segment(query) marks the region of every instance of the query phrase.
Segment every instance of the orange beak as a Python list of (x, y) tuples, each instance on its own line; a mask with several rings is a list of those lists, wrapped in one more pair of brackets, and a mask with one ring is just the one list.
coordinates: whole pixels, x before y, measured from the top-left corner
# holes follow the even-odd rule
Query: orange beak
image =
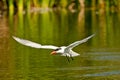
[(52, 51), (51, 54), (51, 55), (55, 55), (56, 53), (56, 51)]

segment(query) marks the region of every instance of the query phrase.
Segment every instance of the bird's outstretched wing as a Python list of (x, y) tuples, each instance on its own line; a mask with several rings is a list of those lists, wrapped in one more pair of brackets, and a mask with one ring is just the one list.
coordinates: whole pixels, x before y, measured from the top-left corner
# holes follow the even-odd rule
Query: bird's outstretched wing
[(78, 45), (83, 43), (86, 42), (96, 34), (94, 34), (82, 40), (71, 43), (73, 44), (68, 45), (66, 49), (71, 49)]
[(13, 36), (12, 35), (13, 39), (14, 39), (19, 43), (23, 45), (28, 46), (35, 48), (39, 48), (48, 49), (57, 49), (58, 47), (51, 45), (42, 45), (28, 40), (23, 39)]

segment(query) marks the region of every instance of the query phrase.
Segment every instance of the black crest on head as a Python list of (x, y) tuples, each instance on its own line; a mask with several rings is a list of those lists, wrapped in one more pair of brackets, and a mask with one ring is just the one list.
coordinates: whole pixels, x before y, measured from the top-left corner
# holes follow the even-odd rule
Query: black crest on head
[(61, 49), (62, 48), (58, 48), (53, 51), (57, 51)]

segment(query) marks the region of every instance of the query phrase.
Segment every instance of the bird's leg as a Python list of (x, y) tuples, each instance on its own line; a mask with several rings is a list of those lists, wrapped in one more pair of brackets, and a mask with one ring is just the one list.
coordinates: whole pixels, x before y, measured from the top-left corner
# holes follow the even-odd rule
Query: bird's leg
[(71, 54), (70, 55), (71, 60), (74, 60)]
[(66, 54), (66, 57), (68, 61), (69, 62), (70, 62), (69, 58)]
[(69, 57), (73, 60), (75, 59), (73, 57)]

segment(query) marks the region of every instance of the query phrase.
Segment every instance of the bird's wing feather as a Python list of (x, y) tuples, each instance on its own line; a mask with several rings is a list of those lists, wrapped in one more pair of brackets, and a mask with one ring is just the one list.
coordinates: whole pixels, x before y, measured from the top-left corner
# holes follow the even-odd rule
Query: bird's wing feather
[(18, 38), (18, 37), (13, 36), (13, 40), (14, 39), (18, 42), (23, 45), (28, 46), (35, 48), (39, 48), (48, 49), (57, 49), (58, 47), (51, 45), (42, 45), (28, 40)]
[(94, 34), (82, 40), (71, 43), (73, 44), (68, 45), (66, 49), (71, 49), (78, 45), (83, 43), (86, 42), (96, 34)]

